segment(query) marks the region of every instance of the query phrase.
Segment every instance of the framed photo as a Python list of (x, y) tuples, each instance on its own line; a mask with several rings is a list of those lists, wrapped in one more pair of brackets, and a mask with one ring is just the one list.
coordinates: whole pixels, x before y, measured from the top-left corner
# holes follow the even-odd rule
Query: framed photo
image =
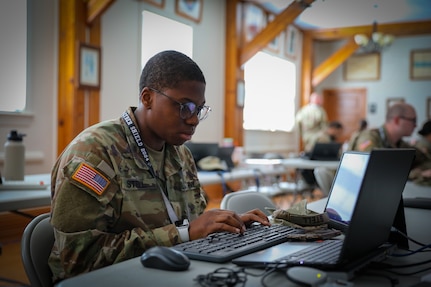
[(349, 81), (359, 81), (380, 80), (380, 53), (372, 53), (370, 54), (363, 54), (355, 55), (351, 57), (345, 62), (344, 69), (344, 80)]
[(421, 50), (412, 50), (410, 54), (410, 78), (413, 80), (427, 80), (431, 79), (431, 49), (425, 49)]
[(296, 59), (296, 53), (297, 49), (296, 46), (298, 42), (298, 32), (294, 26), (290, 25), (287, 28), (285, 35), (284, 48), (284, 54), (288, 57), (292, 59)]
[(101, 51), (100, 47), (95, 46), (82, 43), (79, 43), (78, 48), (78, 78), (78, 87), (81, 88), (100, 89), (101, 69)]
[(197, 23), (201, 22), (203, 4), (203, 0), (176, 0), (176, 13), (186, 18), (196, 22)]
[(243, 6), (244, 11), (243, 12), (244, 14), (243, 31), (245, 43), (251, 41), (266, 25), (266, 16), (263, 10), (257, 6), (246, 2)]
[(237, 83), (237, 106), (241, 108), (245, 107), (244, 106), (245, 96), (245, 85), (244, 80), (238, 80)]
[(149, 3), (155, 6), (160, 8), (164, 8), (165, 2), (165, 0), (141, 0), (141, 1)]
[(388, 98), (386, 101), (386, 111), (388, 111), (389, 107), (396, 103), (400, 103), (400, 102), (402, 103), (406, 101), (402, 98)]
[(431, 97), (428, 97), (427, 100), (427, 119), (430, 120), (431, 120)]
[[(280, 49), (280, 41), (281, 35), (278, 35), (268, 44), (266, 48), (270, 51), (276, 53), (278, 53)], [(274, 14), (268, 14), (267, 19), (268, 19), (267, 23), (271, 22), (275, 16)]]

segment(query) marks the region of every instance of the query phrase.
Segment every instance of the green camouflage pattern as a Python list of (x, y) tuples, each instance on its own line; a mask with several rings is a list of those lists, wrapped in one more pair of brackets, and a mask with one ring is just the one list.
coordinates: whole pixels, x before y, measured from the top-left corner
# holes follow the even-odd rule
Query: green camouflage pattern
[[(431, 158), (424, 153), (419, 149), (417, 147), (413, 146), (402, 140), (398, 141), (396, 145), (390, 144), (387, 140), (387, 132), (383, 126), (378, 129), (371, 129), (362, 131), (357, 137), (356, 142), (347, 149), (353, 150), (369, 152), (373, 149), (380, 148), (416, 148), (416, 153), (415, 157), (409, 177), (409, 179), (414, 181), (416, 183), (424, 185), (431, 185), (431, 178), (423, 178), (419, 175), (420, 171), (431, 167)], [(384, 137), (381, 136), (380, 130), (383, 130)]]
[(309, 146), (310, 144), (309, 142), (313, 137), (327, 126), (328, 120), (326, 111), (321, 106), (313, 104), (308, 104), (299, 110), (295, 118), (296, 124), (301, 136), (304, 146)]
[[(155, 245), (171, 246), (181, 242), (177, 228), (171, 223), (158, 183), (163, 187), (178, 217), (193, 220), (202, 213), (206, 207), (203, 190), (198, 179), (196, 167), (188, 147), (165, 145), (164, 177), (155, 179), (151, 174), (129, 128), (123, 119), (119, 118), (94, 125), (81, 132), (66, 148), (58, 159), (52, 170), (52, 194), (51, 223), (54, 227), (55, 243), (49, 260), (54, 282), (132, 258), (139, 256), (147, 249)], [(73, 174), (77, 171), (81, 163), (87, 164), (109, 181), (106, 188), (100, 195), (91, 188), (72, 178)], [(133, 112), (135, 108), (130, 107), (127, 112), (137, 127)]]
[(317, 143), (327, 143), (334, 142), (334, 141), (331, 137), (326, 131), (326, 129), (324, 129), (310, 136), (308, 142), (305, 144), (304, 149), (305, 152), (311, 152), (316, 144)]

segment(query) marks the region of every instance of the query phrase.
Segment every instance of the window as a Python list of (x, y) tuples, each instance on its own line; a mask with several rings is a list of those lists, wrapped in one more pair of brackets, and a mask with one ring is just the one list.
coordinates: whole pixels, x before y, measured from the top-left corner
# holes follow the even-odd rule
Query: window
[(192, 27), (165, 17), (146, 11), (142, 11), (142, 36), (141, 51), (142, 55), (141, 64), (143, 68), (150, 57), (164, 50), (176, 50), (181, 52), (192, 58), (193, 46), (193, 31)]
[(23, 111), (26, 106), (26, 95), (27, 79), (26, 75), (27, 55), (27, 0), (12, 1), (0, 0), (0, 38), (2, 39), (0, 43), (0, 88), (0, 111), (9, 112)]
[(249, 130), (282, 131), (291, 131), (294, 125), (295, 109), (296, 81), (296, 69), (295, 64), (287, 60), (267, 54), (263, 52), (258, 52), (254, 57), (247, 61), (244, 67), (245, 87), (244, 116), (243, 128)]

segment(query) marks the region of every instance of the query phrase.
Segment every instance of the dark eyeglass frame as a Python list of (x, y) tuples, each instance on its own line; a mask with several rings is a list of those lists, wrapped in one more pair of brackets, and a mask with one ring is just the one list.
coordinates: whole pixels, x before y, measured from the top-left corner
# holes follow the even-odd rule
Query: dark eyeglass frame
[(417, 118), (410, 118), (403, 116), (399, 116), (400, 118), (411, 122), (414, 124), (417, 124)]
[(184, 120), (189, 119), (195, 115), (196, 114), (199, 121), (202, 121), (207, 118), (211, 110), (211, 108), (210, 107), (205, 105), (201, 106), (197, 106), (195, 103), (191, 102), (182, 103), (178, 101), (170, 96), (156, 89), (149, 87), (147, 87), (151, 90), (157, 93), (166, 97), (180, 106), (180, 114), (179, 112), (180, 118)]

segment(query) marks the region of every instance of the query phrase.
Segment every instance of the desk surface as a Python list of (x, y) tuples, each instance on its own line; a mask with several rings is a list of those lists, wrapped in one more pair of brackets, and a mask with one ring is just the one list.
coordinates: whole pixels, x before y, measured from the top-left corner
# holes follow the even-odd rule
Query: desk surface
[[(199, 286), (194, 279), (199, 275), (205, 275), (221, 267), (235, 268), (236, 266), (230, 263), (222, 264), (212, 263), (192, 260), (189, 270), (179, 272), (169, 271), (165, 271), (143, 267), (140, 262), (139, 257), (72, 278), (60, 282), (57, 287), (85, 286), (102, 285), (106, 287), (115, 286), (127, 286), (129, 287), (146, 285), (151, 286)], [(428, 228), (426, 231), (422, 224), (431, 216), (431, 210), (415, 209), (406, 208), (406, 216), (408, 232), (411, 237), (419, 241), (426, 243), (431, 243), (431, 232)], [(382, 276), (368, 275), (364, 275), (358, 276), (353, 279), (354, 286), (391, 286), (389, 280)], [(429, 259), (430, 255), (425, 253), (418, 253), (413, 256), (389, 258), (388, 262), (399, 265), (421, 261)], [(284, 273), (276, 272), (266, 278), (265, 283), (269, 286), (298, 286), (288, 281)], [(385, 273), (393, 278), (396, 277), (399, 281), (399, 286), (411, 286), (416, 283), (420, 282), (421, 277), (430, 272), (430, 271), (411, 276), (397, 276)], [(256, 277), (247, 275), (247, 281), (245, 286), (262, 286), (260, 281), (262, 277)], [(261, 270), (251, 269), (246, 269), (256, 274), (261, 273)], [(418, 270), (425, 266), (419, 266), (414, 269), (408, 269), (411, 271)], [(407, 272), (403, 269), (399, 269), (395, 271)]]
[(264, 165), (271, 166), (275, 166), (280, 165), (286, 168), (305, 169), (313, 169), (319, 167), (324, 167), (332, 169), (337, 169), (340, 161), (328, 161), (312, 160), (295, 157), (291, 158), (281, 159), (246, 159), (245, 162), (248, 166), (266, 166)]

